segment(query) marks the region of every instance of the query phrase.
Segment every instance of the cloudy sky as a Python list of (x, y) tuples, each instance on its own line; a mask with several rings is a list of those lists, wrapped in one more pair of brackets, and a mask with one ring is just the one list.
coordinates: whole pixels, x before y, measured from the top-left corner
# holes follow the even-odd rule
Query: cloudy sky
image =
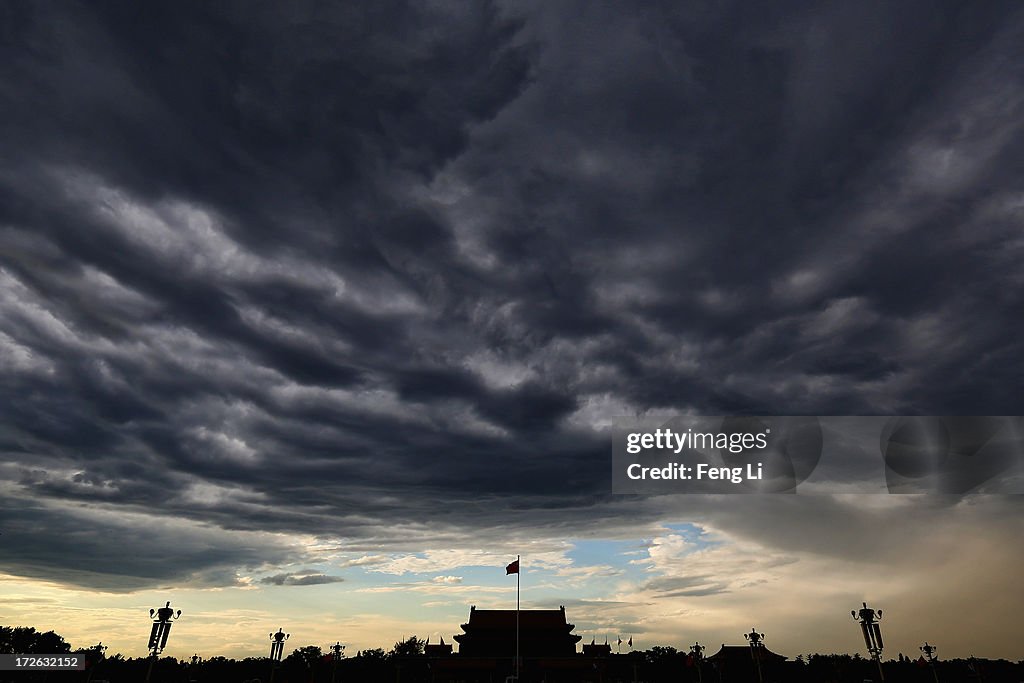
[(0, 624), (55, 628), (78, 646), (101, 641), (131, 656), (144, 653), (148, 609), (168, 600), (185, 611), (171, 637), (168, 655), (262, 655), (269, 632), (283, 625), (295, 644), (348, 642), (350, 653), (413, 635), (451, 638), (471, 606), (514, 607), (515, 583), (502, 567), (520, 553), (525, 607), (565, 607), (585, 639), (633, 635), (636, 646), (736, 643), (754, 625), (782, 655), (863, 648), (848, 611), (864, 600), (885, 610), (888, 651), (912, 653), (927, 638), (946, 656), (1024, 656), (1012, 627), (1019, 624), (1024, 506), (1019, 497), (858, 495), (612, 496), (609, 424), (615, 416), (693, 414), (1022, 414), (1024, 371), (1024, 10), (1015, 2), (794, 3), (378, 2), (355, 3), (2, 3), (0, 24)]

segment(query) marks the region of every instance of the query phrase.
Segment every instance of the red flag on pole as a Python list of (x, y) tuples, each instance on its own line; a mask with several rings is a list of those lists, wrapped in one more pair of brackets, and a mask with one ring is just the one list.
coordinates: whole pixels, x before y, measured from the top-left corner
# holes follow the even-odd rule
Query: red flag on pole
[(513, 574), (519, 574), (519, 560), (517, 559), (506, 566), (506, 575)]

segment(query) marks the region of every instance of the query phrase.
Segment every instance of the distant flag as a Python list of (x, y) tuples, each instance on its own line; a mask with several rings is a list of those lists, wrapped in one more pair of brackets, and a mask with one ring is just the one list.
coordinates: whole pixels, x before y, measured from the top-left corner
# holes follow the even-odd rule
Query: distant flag
[(687, 656), (686, 661), (686, 667), (690, 667), (694, 666), (694, 656), (691, 654)]
[(633, 641), (631, 635), (627, 643), (629, 647), (632, 648), (633, 644)]
[(605, 645), (608, 645), (608, 637), (606, 634), (606, 638)]
[(594, 637), (593, 639), (592, 637), (592, 642), (591, 644), (592, 646), (595, 645), (596, 641), (596, 637)]
[(619, 636), (617, 640), (617, 645), (621, 646), (621, 645), (623, 641), (621, 640), (621, 636)]
[(923, 656), (920, 656), (916, 663), (920, 666), (922, 667), (927, 666), (927, 662)]
[(516, 602), (516, 627), (514, 680), (519, 681), (520, 656), (520, 619), (519, 615), (520, 609), (520, 557), (518, 554), (516, 560), (510, 563), (506, 567), (506, 575), (516, 574), (517, 578), (516, 587), (517, 585)]

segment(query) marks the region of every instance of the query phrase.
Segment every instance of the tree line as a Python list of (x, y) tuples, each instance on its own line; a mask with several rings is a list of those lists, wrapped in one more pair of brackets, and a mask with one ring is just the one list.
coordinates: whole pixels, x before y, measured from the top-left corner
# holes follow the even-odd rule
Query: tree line
[[(273, 683), (391, 683), (429, 683), (433, 678), (428, 659), (423, 656), (426, 641), (411, 635), (388, 648), (365, 649), (334, 662), (330, 650), (312, 644), (296, 648), (276, 666)], [(53, 674), (0, 672), (0, 681), (88, 681), (92, 683), (139, 683), (144, 680), (150, 663), (147, 657), (127, 658), (120, 653), (106, 655), (95, 646), (75, 649), (61, 636), (53, 631), (41, 632), (32, 627), (0, 627), (0, 654), (44, 654), (83, 653), (89, 662), (86, 672)], [(687, 652), (666, 646), (655, 646), (649, 649), (613, 656), (630, 664), (624, 668), (632, 673), (623, 683), (635, 680), (647, 683), (755, 683), (750, 671), (719, 667), (708, 661), (695, 661)], [(1024, 661), (960, 659), (938, 661), (934, 665), (902, 655), (883, 664), (887, 683), (1018, 683), (1024, 680)], [(269, 681), (272, 665), (268, 657), (229, 658), (219, 656), (184, 660), (164, 656), (153, 663), (151, 683), (263, 683)], [(877, 664), (859, 654), (800, 654), (764, 672), (766, 683), (862, 683), (866, 680), (877, 680)]]

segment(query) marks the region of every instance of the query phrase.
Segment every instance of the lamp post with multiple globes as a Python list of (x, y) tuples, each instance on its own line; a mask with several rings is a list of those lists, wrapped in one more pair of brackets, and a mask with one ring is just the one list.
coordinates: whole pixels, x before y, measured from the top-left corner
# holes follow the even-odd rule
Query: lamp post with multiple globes
[(764, 633), (757, 632), (753, 627), (751, 632), (744, 634), (745, 639), (747, 640), (751, 649), (752, 657), (756, 665), (759, 683), (763, 683), (763, 675), (761, 661), (761, 656), (763, 645)]
[(701, 667), (703, 659), (703, 652), (706, 648), (695, 641), (694, 645), (689, 646), (690, 658), (697, 671), (698, 677), (698, 683), (702, 683), (702, 671)]
[(343, 658), (344, 654), (345, 646), (338, 641), (334, 645), (330, 646), (331, 658), (332, 665), (331, 682), (335, 683), (336, 677), (336, 673), (339, 661)]
[(150, 658), (145, 681), (150, 680), (154, 662), (165, 649), (173, 621), (181, 617), (181, 610), (174, 611), (170, 606), (169, 600), (162, 609), (150, 609), (149, 616), (153, 621), (148, 646)]
[(938, 683), (938, 678), (935, 664), (936, 660), (935, 654), (937, 650), (937, 646), (929, 644), (927, 641), (920, 648), (926, 660), (932, 671), (935, 683)]
[(89, 683), (92, 679), (95, 672), (96, 668), (105, 657), (105, 651), (109, 648), (100, 642), (89, 648), (88, 652), (92, 655), (88, 657), (88, 664), (89, 672), (86, 678), (86, 683)]
[(271, 670), (270, 681), (273, 682), (277, 667), (281, 661), (283, 656), (284, 643), (291, 635), (284, 632), (280, 627), (278, 632), (269, 634), (271, 643), (270, 660), (271, 658)]
[(866, 647), (871, 657), (876, 661), (879, 672), (880, 680), (884, 681), (884, 673), (882, 668), (881, 655), (883, 648), (883, 643), (879, 623), (882, 616), (882, 611), (869, 608), (864, 601), (860, 610), (851, 610), (851, 615), (860, 624)]

